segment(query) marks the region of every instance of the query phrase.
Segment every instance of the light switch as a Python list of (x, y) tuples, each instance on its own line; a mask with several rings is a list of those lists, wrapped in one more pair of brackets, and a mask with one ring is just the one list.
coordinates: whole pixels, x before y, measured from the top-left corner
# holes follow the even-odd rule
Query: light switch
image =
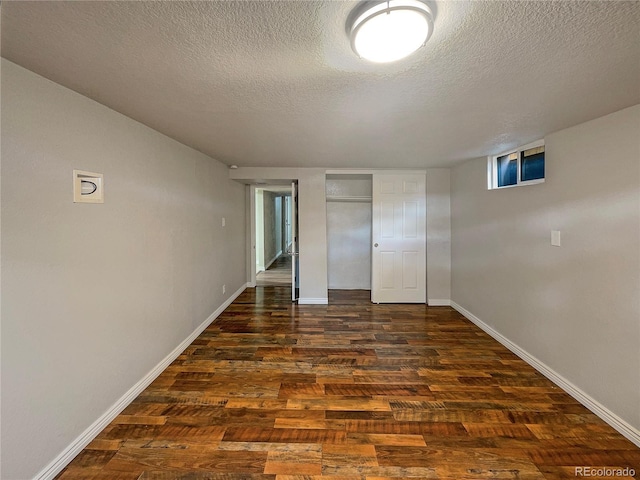
[(225, 227), (226, 223), (226, 221), (225, 217), (222, 217), (222, 227)]
[(551, 233), (551, 245), (560, 247), (561, 245), (561, 232), (556, 230), (552, 230)]

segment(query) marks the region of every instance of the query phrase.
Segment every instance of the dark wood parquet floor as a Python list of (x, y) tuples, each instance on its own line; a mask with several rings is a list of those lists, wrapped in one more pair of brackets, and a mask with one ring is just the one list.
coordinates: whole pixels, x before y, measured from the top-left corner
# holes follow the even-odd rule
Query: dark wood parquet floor
[(57, 477), (61, 480), (205, 480), (306, 480), (495, 479), (576, 479), (575, 467), (632, 467), (639, 471), (640, 450), (547, 379), (450, 308), (419, 305), (372, 305), (366, 291), (331, 291), (329, 306), (292, 306), (287, 287), (266, 287), (247, 290)]

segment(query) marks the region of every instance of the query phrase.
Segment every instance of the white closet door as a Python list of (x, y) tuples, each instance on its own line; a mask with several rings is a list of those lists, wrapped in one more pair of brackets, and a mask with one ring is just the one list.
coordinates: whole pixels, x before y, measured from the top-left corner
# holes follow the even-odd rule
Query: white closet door
[(426, 303), (426, 176), (422, 174), (373, 174), (372, 244), (372, 303)]

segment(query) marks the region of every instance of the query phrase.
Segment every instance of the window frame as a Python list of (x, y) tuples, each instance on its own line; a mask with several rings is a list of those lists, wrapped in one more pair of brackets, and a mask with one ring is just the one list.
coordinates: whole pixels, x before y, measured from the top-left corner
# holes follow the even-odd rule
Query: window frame
[[(488, 189), (493, 190), (517, 187), (544, 183), (546, 176), (546, 154), (545, 157), (545, 176), (542, 178), (525, 181), (521, 180), (522, 166), (523, 152), (532, 148), (545, 147), (545, 143), (544, 139), (543, 139), (512, 149), (510, 149), (499, 154), (487, 157)], [(517, 153), (517, 171), (516, 184), (510, 185), (498, 186), (498, 158), (507, 155), (513, 154)]]

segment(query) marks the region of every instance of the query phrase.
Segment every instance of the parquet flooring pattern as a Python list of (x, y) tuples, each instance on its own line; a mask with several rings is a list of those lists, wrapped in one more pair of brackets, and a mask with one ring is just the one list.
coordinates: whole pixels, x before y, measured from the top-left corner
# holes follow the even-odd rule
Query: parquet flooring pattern
[(248, 289), (56, 477), (61, 480), (85, 479), (94, 480), (281, 480), (520, 479), (576, 479), (575, 467), (631, 467), (640, 470), (640, 450), (580, 404), (451, 308), (420, 305), (371, 305), (368, 291), (331, 291), (329, 306), (299, 306), (290, 304), (288, 287), (268, 287)]

